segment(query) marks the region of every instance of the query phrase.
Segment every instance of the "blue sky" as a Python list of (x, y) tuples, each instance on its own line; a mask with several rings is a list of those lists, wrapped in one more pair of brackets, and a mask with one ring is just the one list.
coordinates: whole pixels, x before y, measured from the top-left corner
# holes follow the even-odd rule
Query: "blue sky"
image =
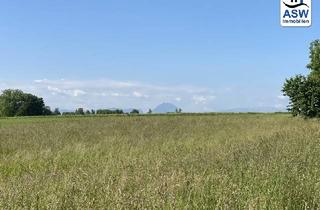
[(282, 109), (289, 103), (286, 98), (281, 97), (281, 86), (286, 78), (300, 73), (307, 74), (308, 50), (310, 41), (319, 38), (320, 30), (319, 16), (320, 2), (313, 0), (313, 23), (311, 28), (281, 28), (279, 21), (279, 1), (253, 0), (242, 1), (186, 0), (68, 0), (31, 0), (27, 1), (9, 0), (2, 0), (0, 8), (0, 89), (17, 88), (40, 95), (52, 107), (56, 107), (72, 109), (76, 107), (94, 108), (111, 107), (135, 107), (143, 109), (152, 108), (162, 102), (171, 102), (187, 111), (218, 111), (236, 108), (260, 108), (271, 107)]

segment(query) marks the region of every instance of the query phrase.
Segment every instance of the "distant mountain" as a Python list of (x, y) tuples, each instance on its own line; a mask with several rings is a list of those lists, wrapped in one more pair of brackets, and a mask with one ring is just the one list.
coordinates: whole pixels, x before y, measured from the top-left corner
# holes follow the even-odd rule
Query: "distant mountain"
[(176, 112), (177, 107), (173, 104), (169, 103), (163, 103), (159, 105), (153, 110), (153, 113), (163, 113)]
[(272, 107), (253, 107), (251, 108), (236, 108), (224, 110), (220, 111), (223, 112), (264, 112), (268, 113), (277, 112), (288, 112), (284, 109)]

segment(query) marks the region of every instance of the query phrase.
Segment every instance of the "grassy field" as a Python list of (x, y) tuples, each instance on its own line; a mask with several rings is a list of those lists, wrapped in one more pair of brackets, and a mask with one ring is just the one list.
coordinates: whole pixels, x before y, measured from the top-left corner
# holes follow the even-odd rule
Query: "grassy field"
[(0, 119), (0, 209), (143, 209), (236, 209), (311, 209), (320, 208), (320, 122), (316, 120), (305, 120), (291, 117), (285, 114), (215, 114), (217, 115), (171, 116), (120, 116), (98, 117), (75, 117)]

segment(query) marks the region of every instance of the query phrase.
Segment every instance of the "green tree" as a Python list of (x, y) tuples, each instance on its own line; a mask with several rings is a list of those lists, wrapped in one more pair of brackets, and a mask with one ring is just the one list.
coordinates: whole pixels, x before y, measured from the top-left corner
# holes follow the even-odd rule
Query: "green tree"
[(52, 109), (48, 106), (45, 106), (43, 111), (43, 115), (51, 115), (54, 113), (50, 110)]
[(310, 62), (307, 66), (307, 68), (311, 71), (310, 73), (310, 77), (320, 77), (320, 40), (314, 40), (310, 45), (309, 51), (311, 52), (309, 54)]
[(139, 110), (135, 109), (134, 109), (129, 113), (132, 114), (139, 114), (140, 113)]
[(76, 115), (76, 113), (74, 112), (63, 112), (62, 115), (68, 116), (72, 115)]
[(83, 108), (78, 108), (77, 110), (76, 108), (75, 114), (78, 115), (84, 115), (85, 113)]
[(47, 108), (44, 103), (43, 99), (31, 94), (25, 93), (21, 90), (17, 90), (7, 89), (8, 90), (4, 90), (0, 96), (0, 115), (3, 116), (7, 117), (18, 116), (30, 116), (45, 115), (49, 113)]
[(320, 117), (320, 40), (315, 40), (317, 41), (312, 42), (310, 46), (310, 62), (307, 66), (308, 69), (310, 69), (310, 74), (306, 76), (301, 75), (297, 75), (293, 77), (286, 80), (282, 90), (285, 96), (288, 96), (290, 100), (289, 104), (288, 109), (294, 116), (300, 115), (306, 117)]
[(55, 110), (53, 112), (54, 115), (61, 115), (61, 111), (60, 113), (59, 108), (55, 108)]
[(98, 109), (96, 112), (96, 114), (122, 114), (124, 113), (123, 110), (119, 109), (112, 110), (108, 109)]

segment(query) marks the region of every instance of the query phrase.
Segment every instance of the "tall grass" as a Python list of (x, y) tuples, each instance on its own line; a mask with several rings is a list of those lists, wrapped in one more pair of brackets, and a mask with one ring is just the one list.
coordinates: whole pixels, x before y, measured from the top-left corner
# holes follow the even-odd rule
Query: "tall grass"
[(0, 209), (102, 209), (218, 209), (320, 209), (320, 122), (300, 119), (281, 114), (276, 115), (242, 114), (208, 116), (204, 115), (195, 116), (105, 117), (32, 118), (10, 119), (0, 119)]

